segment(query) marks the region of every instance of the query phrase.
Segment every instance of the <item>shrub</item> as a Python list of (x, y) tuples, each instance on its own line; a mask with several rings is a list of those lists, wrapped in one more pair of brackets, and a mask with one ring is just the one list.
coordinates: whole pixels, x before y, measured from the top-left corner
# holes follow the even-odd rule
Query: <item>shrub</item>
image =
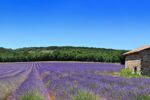
[(146, 95), (142, 96), (140, 96), (136, 99), (139, 100), (150, 100), (150, 95)]
[(30, 92), (26, 93), (22, 96), (18, 99), (20, 100), (44, 100), (44, 97), (39, 94), (40, 93), (34, 92)]
[(76, 95), (74, 96), (72, 96), (72, 100), (100, 100), (96, 98), (98, 97), (97, 96), (88, 92), (82, 91), (78, 91)]
[(140, 77), (140, 75), (136, 73), (131, 73), (133, 72), (129, 69), (122, 69), (120, 72), (120, 76), (127, 77), (131, 78), (130, 77), (132, 78), (133, 77)]

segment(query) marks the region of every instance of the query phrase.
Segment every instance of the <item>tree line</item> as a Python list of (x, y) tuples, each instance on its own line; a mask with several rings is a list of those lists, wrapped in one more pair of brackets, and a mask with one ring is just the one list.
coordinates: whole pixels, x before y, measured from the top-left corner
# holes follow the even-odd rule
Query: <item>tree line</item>
[(125, 50), (118, 50), (112, 49), (98, 48), (80, 47), (63, 46), (63, 47), (52, 46), (50, 47), (36, 47), (22, 48), (13, 50), (13, 49), (0, 48), (0, 62), (16, 62), (33, 61), (85, 61), (102, 62), (119, 62), (123, 63), (124, 62), (124, 58), (121, 56), (124, 52), (128, 52)]

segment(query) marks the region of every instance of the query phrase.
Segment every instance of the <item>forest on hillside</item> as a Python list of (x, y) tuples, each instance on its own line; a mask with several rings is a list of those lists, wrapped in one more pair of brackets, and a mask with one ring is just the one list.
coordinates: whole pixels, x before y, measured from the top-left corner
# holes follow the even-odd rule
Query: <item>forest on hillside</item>
[(50, 47), (30, 47), (26, 48), (12, 49), (0, 48), (0, 62), (16, 62), (33, 61), (85, 61), (102, 62), (119, 62), (123, 63), (124, 62), (124, 58), (121, 56), (124, 52), (128, 52), (125, 50), (118, 50), (112, 49), (98, 48), (80, 47), (62, 46), (63, 47), (52, 46)]

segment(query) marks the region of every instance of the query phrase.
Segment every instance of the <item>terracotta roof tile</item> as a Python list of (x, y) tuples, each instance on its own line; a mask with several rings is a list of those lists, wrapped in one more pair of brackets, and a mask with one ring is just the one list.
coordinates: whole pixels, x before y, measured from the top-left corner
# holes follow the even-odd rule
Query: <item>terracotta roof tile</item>
[(148, 49), (150, 48), (150, 45), (145, 45), (147, 46), (143, 46), (133, 50), (125, 53), (122, 55), (127, 55), (139, 52), (143, 50)]

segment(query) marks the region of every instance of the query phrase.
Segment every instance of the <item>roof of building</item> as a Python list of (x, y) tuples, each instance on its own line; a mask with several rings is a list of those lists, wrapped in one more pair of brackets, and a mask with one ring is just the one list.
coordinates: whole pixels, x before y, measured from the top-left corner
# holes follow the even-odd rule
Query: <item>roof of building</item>
[(146, 49), (150, 49), (150, 45), (145, 45), (147, 46), (143, 46), (133, 50), (125, 53), (122, 55), (129, 55), (135, 53), (137, 53)]

